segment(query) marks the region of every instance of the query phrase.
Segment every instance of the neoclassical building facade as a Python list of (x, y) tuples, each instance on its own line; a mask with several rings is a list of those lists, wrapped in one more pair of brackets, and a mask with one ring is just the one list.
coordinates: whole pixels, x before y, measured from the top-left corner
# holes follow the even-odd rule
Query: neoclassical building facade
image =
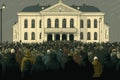
[(84, 4), (81, 6), (76, 6), (74, 5), (70, 6), (65, 4), (60, 0), (59, 2), (53, 5), (49, 6), (40, 6), (39, 4), (31, 6), (25, 8), (20, 12), (17, 13), (18, 17), (18, 21), (17, 23), (13, 25), (13, 41), (16, 42), (22, 41), (24, 43), (34, 43), (38, 42), (42, 43), (44, 41), (66, 40), (88, 42), (108, 42), (109, 40), (109, 27), (106, 23), (105, 25), (104, 17), (105, 13), (102, 12), (97, 8), (96, 7)]

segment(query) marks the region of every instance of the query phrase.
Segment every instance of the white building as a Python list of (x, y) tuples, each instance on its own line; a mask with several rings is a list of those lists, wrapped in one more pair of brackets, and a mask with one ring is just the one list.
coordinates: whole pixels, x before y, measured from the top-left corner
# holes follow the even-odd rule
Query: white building
[(16, 42), (22, 41), (24, 43), (31, 43), (47, 41), (53, 40), (73, 40), (85, 42), (108, 42), (109, 40), (109, 29), (108, 25), (105, 24), (104, 17), (105, 13), (102, 12), (97, 8), (96, 7), (84, 4), (81, 6), (74, 6), (76, 5), (70, 6), (65, 4), (60, 0), (58, 3), (50, 6), (39, 6), (38, 4), (33, 6), (31, 6), (24, 8), (21, 12), (17, 13), (18, 17), (18, 21), (17, 23), (13, 25), (13, 41)]

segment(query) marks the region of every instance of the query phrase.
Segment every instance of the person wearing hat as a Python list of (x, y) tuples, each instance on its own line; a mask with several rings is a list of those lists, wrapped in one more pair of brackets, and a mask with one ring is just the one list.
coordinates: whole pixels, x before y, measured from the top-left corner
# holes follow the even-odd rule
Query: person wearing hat
[(32, 65), (34, 63), (34, 59), (31, 54), (30, 50), (27, 50), (24, 57), (23, 58), (21, 64), (21, 71), (23, 71), (24, 67), (25, 60), (26, 61), (28, 60), (31, 61)]
[(93, 59), (93, 62), (92, 62), (94, 69), (93, 79), (96, 80), (100, 80), (102, 72), (102, 66), (100, 62), (99, 61), (97, 56), (96, 55)]
[(111, 56), (111, 57), (115, 55), (117, 55), (117, 50), (116, 49), (112, 49)]

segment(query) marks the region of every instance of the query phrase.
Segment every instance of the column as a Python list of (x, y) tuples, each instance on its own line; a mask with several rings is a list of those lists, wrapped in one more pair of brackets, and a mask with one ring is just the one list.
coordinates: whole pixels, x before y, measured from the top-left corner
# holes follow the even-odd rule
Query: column
[[(45, 34), (44, 41), (47, 41), (47, 35), (49, 34)], [(42, 37), (42, 36), (41, 35), (41, 37)]]
[(55, 34), (53, 32), (52, 37), (53, 42), (55, 39)]
[(67, 35), (67, 39), (69, 42), (69, 32)]
[(62, 41), (62, 33), (60, 33), (60, 41)]
[(42, 37), (41, 35), (42, 41), (45, 41), (45, 35), (44, 31), (45, 27), (45, 22), (44, 24), (45, 20), (44, 22), (44, 17), (43, 14), (41, 20), (42, 26), (41, 24), (42, 33)]

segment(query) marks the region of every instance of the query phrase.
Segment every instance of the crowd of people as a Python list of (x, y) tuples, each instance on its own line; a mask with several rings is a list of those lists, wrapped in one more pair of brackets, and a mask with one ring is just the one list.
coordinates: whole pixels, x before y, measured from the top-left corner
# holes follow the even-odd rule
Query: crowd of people
[(0, 45), (0, 80), (39, 80), (41, 79), (46, 80), (50, 79), (49, 80), (67, 79), (76, 80), (74, 79), (85, 80), (119, 80), (120, 78), (119, 73), (120, 75), (120, 44), (119, 42), (109, 43), (110, 42), (102, 43), (85, 43), (78, 41), (48, 41), (50, 42), (36, 43), (26, 43), (16, 42), (11, 43), (5, 42), (1, 44)]

